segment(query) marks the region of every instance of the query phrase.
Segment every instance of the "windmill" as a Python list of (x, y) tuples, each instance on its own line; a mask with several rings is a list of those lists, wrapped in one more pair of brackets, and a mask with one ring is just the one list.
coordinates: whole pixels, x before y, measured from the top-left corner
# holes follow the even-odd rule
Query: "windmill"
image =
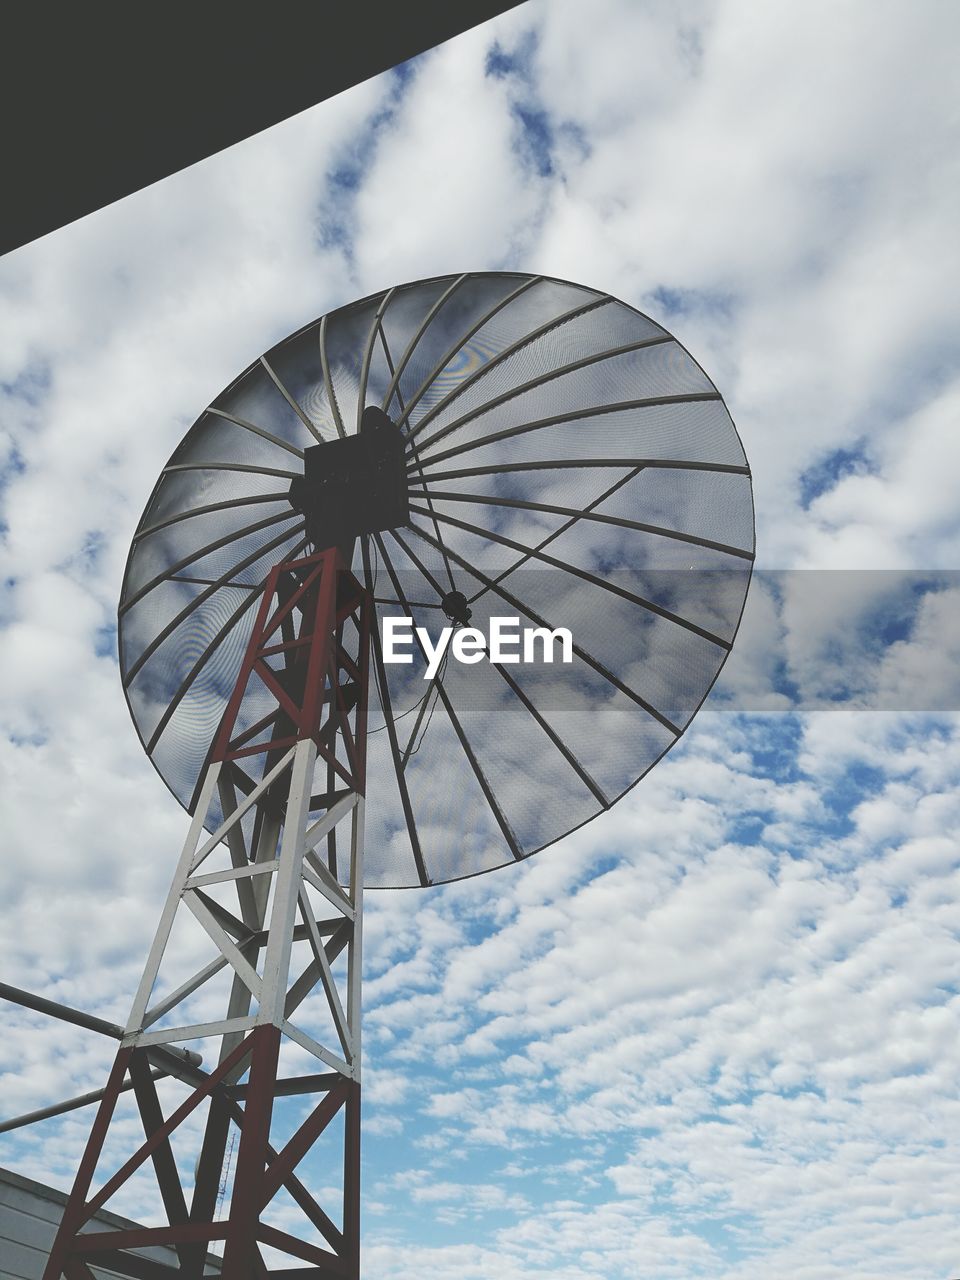
[[(125, 693), (143, 748), (192, 821), (44, 1279), (89, 1277), (91, 1265), (131, 1276), (208, 1275), (207, 1249), (222, 1246), (224, 1276), (360, 1276), (360, 983), (364, 889), (437, 885), (522, 861), (609, 808), (676, 743), (716, 680), (739, 626), (754, 557), (750, 469), (722, 397), (691, 355), (657, 323), (609, 295), (556, 279), (510, 273), (470, 273), (403, 284), (328, 314), (282, 341), (236, 378), (197, 420), (160, 474), (132, 542), (119, 605), (120, 662)], [(93, 1215), (132, 1179), (151, 1174), (162, 1225), (115, 1232), (89, 1229)], [(117, 1163), (116, 1104), (131, 1089), (144, 1131)], [(302, 1168), (305, 1155), (321, 1151), (338, 1203), (321, 1203)], [(185, 1083), (187, 1095), (165, 1111), (155, 1081), (157, 1063)], [(150, 1260), (159, 1245), (176, 1250), (176, 1271)], [(187, 1051), (200, 1045), (216, 1064), (202, 1069)]]

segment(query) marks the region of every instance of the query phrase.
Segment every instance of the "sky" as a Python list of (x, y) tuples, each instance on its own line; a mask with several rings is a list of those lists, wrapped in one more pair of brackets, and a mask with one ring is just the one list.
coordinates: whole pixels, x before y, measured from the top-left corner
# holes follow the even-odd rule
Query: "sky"
[[(742, 632), (723, 679), (678, 746), (611, 811), (522, 865), (446, 887), (368, 895), (365, 928), (364, 1272), (383, 1279), (556, 1280), (946, 1279), (960, 1274), (960, 909), (958, 672), (960, 395), (957, 7), (948, 1), (675, 2), (534, 0), (431, 52), (6, 257), (0, 263), (0, 775), (2, 823), (0, 967), (7, 981), (123, 1023), (187, 824), (138, 745), (117, 678), (116, 603), (129, 542), (159, 470), (204, 405), (266, 348), (326, 311), (393, 284), (464, 269), (541, 272), (609, 291), (675, 333), (723, 392), (754, 470), (758, 567)], [(96, 1036), (5, 1007), (0, 1052), (4, 1113), (16, 1114), (103, 1084), (115, 1047)], [(67, 1189), (92, 1118), (88, 1110), (0, 1138), (0, 1165)], [(134, 1188), (117, 1210), (138, 1217)]]

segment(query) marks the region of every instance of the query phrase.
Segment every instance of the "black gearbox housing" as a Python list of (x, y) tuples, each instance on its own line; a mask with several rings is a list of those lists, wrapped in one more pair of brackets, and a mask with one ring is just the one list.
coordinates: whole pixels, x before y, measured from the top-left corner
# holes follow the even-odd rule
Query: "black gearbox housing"
[(363, 410), (359, 432), (355, 435), (307, 447), (304, 451), (304, 474), (290, 482), (289, 497), (290, 504), (305, 517), (306, 535), (316, 549), (350, 544), (358, 535), (392, 529), (408, 523), (409, 503), (404, 457), (404, 440), (399, 428), (380, 408), (369, 406)]

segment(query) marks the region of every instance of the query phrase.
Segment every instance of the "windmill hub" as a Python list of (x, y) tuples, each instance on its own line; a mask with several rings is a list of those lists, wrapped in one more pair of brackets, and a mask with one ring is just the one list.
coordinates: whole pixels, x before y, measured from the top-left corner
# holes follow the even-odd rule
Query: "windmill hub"
[(294, 509), (304, 515), (308, 539), (318, 548), (347, 545), (360, 535), (392, 529), (408, 522), (407, 484), (403, 459), (403, 438), (399, 429), (381, 409), (370, 405), (363, 412), (358, 434), (304, 448), (304, 475), (291, 481), (288, 498)]
[(442, 597), (441, 606), (442, 610), (446, 617), (452, 621), (464, 626), (468, 625), (472, 616), (472, 611), (463, 592), (456, 590), (451, 590)]

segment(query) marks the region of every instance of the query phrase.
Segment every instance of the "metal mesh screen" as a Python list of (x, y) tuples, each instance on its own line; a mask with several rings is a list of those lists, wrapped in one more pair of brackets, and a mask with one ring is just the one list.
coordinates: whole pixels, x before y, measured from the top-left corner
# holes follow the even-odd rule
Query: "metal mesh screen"
[[(720, 671), (739, 624), (753, 560), (753, 511), (749, 472), (740, 441), (719, 393), (690, 355), (658, 324), (607, 295), (562, 281), (510, 273), (474, 273), (407, 284), (328, 314), (280, 343), (236, 379), (196, 421), (161, 474), (133, 540), (119, 608), (120, 658), (127, 700), (143, 745), (173, 793), (187, 808), (238, 671), (269, 568), (307, 547), (302, 519), (287, 501), (289, 482), (302, 472), (305, 447), (355, 433), (364, 406), (381, 406), (404, 432), (411, 508), (408, 526), (359, 539), (354, 565), (376, 597), (378, 623), (403, 614), (433, 637), (446, 624), (440, 599), (452, 589), (468, 598), (472, 625), (488, 636), (498, 617), (516, 617), (520, 628), (568, 628), (574, 644), (570, 662), (547, 661), (544, 647), (519, 664), (443, 659), (434, 678), (425, 679), (426, 655), (414, 637), (408, 664), (374, 662), (370, 698), (366, 878), (373, 888), (434, 883), (469, 876), (530, 855), (609, 807), (678, 740)], [(238, 724), (254, 725), (266, 709), (251, 692)]]

